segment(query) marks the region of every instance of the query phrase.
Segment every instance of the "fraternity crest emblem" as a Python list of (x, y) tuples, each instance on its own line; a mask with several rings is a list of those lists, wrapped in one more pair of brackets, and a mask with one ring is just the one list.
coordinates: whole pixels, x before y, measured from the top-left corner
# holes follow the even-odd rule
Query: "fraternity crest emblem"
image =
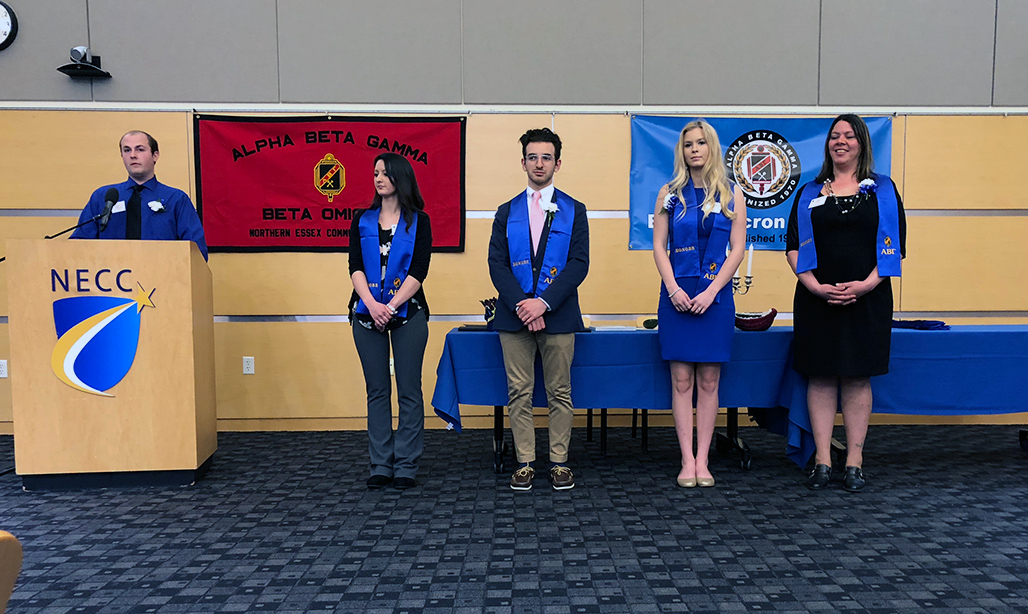
[(716, 271), (717, 267), (716, 263), (714, 263), (712, 262), (709, 266), (710, 271), (712, 272)]
[(322, 194), (327, 196), (328, 202), (332, 202), (334, 197), (340, 193), (345, 187), (345, 169), (339, 161), (331, 154), (326, 154), (326, 156), (315, 165), (314, 172), (314, 187)]
[(395, 278), (393, 284), (395, 288), (399, 288), (401, 285), (401, 279), (399, 278)]
[(550, 272), (551, 277), (554, 276), (556, 276), (558, 272), (558, 269), (555, 267), (551, 267)]
[(891, 238), (887, 236), (886, 236), (884, 240), (884, 243), (886, 247), (890, 247), (892, 244)]
[(725, 158), (726, 165), (732, 172), (734, 181), (740, 186), (746, 198), (746, 206), (759, 209), (769, 208), (785, 202), (798, 186), (801, 170), (798, 154), (786, 139), (774, 131), (754, 130), (738, 137), (726, 151)]

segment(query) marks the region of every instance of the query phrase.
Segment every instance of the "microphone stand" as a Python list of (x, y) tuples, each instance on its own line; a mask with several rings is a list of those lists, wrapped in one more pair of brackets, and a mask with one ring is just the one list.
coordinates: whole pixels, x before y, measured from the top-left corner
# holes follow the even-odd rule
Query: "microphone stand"
[[(86, 221), (73, 226), (53, 235), (45, 236), (44, 239), (48, 240), (56, 238), (92, 222), (93, 222), (102, 217), (105, 213), (101, 212)], [(6, 256), (0, 258), (0, 262), (6, 261)]]

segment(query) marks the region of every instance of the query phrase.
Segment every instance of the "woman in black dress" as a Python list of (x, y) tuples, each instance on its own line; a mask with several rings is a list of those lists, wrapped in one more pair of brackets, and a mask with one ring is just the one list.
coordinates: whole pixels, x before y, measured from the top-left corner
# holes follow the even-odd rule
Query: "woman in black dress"
[(815, 466), (808, 478), (808, 487), (817, 490), (828, 487), (831, 476), (831, 438), (840, 399), (846, 436), (847, 456), (843, 487), (853, 493), (863, 489), (862, 453), (872, 407), (870, 377), (888, 373), (893, 300), (890, 276), (900, 276), (900, 262), (905, 250), (905, 219), (901, 199), (890, 177), (874, 173), (870, 137), (866, 124), (856, 115), (846, 114), (835, 118), (826, 140), (823, 166), (816, 179), (799, 190), (791, 211), (787, 237), (787, 259), (798, 279), (794, 301), (794, 370), (809, 377), (807, 402), (816, 448)]

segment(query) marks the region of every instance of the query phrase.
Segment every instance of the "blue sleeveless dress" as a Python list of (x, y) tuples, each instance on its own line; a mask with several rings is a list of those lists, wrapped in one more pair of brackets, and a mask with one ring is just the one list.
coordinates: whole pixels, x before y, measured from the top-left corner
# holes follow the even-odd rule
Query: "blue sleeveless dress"
[[(677, 311), (668, 297), (668, 290), (662, 282), (658, 310), (658, 335), (663, 360), (700, 363), (717, 363), (730, 361), (735, 319), (735, 309), (731, 282), (718, 293), (718, 299), (701, 316)], [(713, 225), (713, 212), (703, 221), (701, 206), (687, 213), (698, 217), (698, 251), (702, 254), (706, 247)], [(675, 280), (690, 298), (694, 297), (699, 277), (682, 277)], [(703, 202), (706, 192), (702, 189), (695, 189), (697, 202)]]

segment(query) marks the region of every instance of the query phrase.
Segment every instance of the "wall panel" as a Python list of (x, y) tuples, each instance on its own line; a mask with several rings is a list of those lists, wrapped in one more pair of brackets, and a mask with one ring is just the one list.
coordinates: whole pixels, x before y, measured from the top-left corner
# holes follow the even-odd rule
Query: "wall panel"
[(1007, 105), (1028, 106), (1028, 82), (1025, 78), (1025, 66), (1028, 66), (1028, 38), (1024, 35), (1028, 30), (1028, 4), (1022, 0), (998, 0), (996, 30), (995, 69), (994, 81), (995, 85), (993, 105)]
[(1012, 179), (1023, 175), (1022, 160), (1018, 154), (1028, 139), (1028, 117), (1022, 116), (948, 116), (912, 116), (906, 119), (905, 184), (904, 195), (906, 207), (912, 209), (1028, 209), (1028, 194), (1020, 182)]
[[(90, 80), (75, 80), (55, 70), (59, 66), (70, 62), (69, 49), (79, 45), (86, 45), (88, 40), (87, 12), (84, 0), (9, 0), (8, 4), (13, 8), (19, 22), (19, 33), (10, 47), (0, 53), (0, 96), (4, 100), (19, 101), (26, 100), (91, 101), (92, 93)], [(96, 48), (104, 67), (108, 67), (106, 53), (115, 49), (102, 45)]]
[(461, 0), (429, 0), (418, 2), (391, 0), (372, 2), (336, 2), (329, 0), (280, 0), (278, 4), (279, 56), (281, 75), (281, 102), (360, 103), (367, 102), (408, 103), (461, 103)]
[[(555, 179), (555, 185), (586, 205), (589, 210), (627, 210), (629, 205), (629, 174), (625, 171), (631, 166), (631, 143), (630, 120), (629, 115), (584, 115), (558, 114), (554, 121), (554, 129), (562, 139), (562, 166)], [(624, 240), (627, 246), (627, 233)]]
[(856, 3), (846, 0), (822, 0), (821, 24), (820, 105), (953, 105), (991, 105), (995, 20), (995, 4), (990, 2), (959, 0), (866, 0)]
[(127, 174), (119, 153), (118, 141), (125, 132), (135, 129), (147, 131), (158, 140), (161, 153), (155, 171), (162, 182), (194, 195), (190, 179), (189, 154), (192, 147), (187, 131), (190, 115), (183, 112), (7, 111), (0, 111), (0, 208), (82, 209), (93, 191), (102, 185), (125, 181)]
[[(629, 117), (617, 114), (476, 114), (469, 116), (467, 136), (467, 188), (469, 212), (465, 253), (434, 255), (426, 291), (433, 315), (477, 316), (483, 312), (479, 300), (496, 295), (488, 275), (487, 252), (493, 218), (481, 216), (526, 187), (517, 139), (526, 128), (552, 125), (565, 140), (564, 165), (555, 183), (598, 213), (626, 211), (630, 157)], [(365, 428), (363, 383), (348, 324), (336, 322), (251, 322), (217, 323), (217, 368), (220, 429)], [(97, 185), (124, 179), (124, 170), (115, 152), (115, 139), (132, 126), (152, 129), (162, 141), (161, 179), (188, 189), (191, 167), (190, 114), (162, 113), (1, 111), (0, 116), (0, 168), (11, 168), (0, 184), (0, 205), (78, 209)], [(1028, 311), (1019, 264), (1027, 258), (1022, 237), (1028, 230), (1028, 216), (930, 216), (909, 216), (908, 252), (902, 285), (894, 280), (897, 304), (907, 311)], [(911, 209), (1027, 208), (1018, 185), (1015, 152), (1028, 135), (1028, 117), (900, 116), (894, 124), (893, 173)], [(212, 254), (210, 265), (214, 276), (215, 310), (218, 315), (344, 315), (351, 290), (346, 254), (267, 253), (263, 254)], [(615, 215), (591, 218), (591, 271), (580, 291), (582, 309), (601, 327), (622, 314), (630, 324), (636, 314), (652, 314), (656, 310), (659, 281), (650, 252), (627, 250), (628, 219)], [(754, 253), (754, 284), (748, 295), (737, 297), (738, 311), (791, 310), (795, 280), (781, 252)], [(7, 217), (0, 224), (0, 238), (44, 236), (73, 224), (73, 217)], [(444, 334), (458, 323), (434, 320), (425, 364), (424, 391), (429, 402)], [(91, 152), (59, 167), (60, 181), (47, 180), (54, 141), (65, 151)], [(0, 433), (10, 421), (9, 382), (0, 379)], [(469, 425), (490, 426), (491, 408), (468, 408)], [(258, 376), (241, 376), (241, 356), (256, 356)], [(6, 265), (0, 265), (0, 315), (6, 314)], [(6, 325), (0, 325), (0, 358), (6, 357)], [(429, 427), (443, 426), (430, 412)], [(49, 204), (59, 197), (71, 202)]]
[(462, 254), (450, 253), (433, 255), (429, 275), (424, 284), (427, 299), (432, 314), (443, 315), (481, 315), (485, 313), (480, 301), (497, 295), (490, 279), (487, 260), (489, 243), (493, 221), (491, 217), (487, 219), (469, 219), (466, 223), (467, 236), (465, 246), (466, 251)]
[(501, 0), (479, 0), (463, 3), (463, 79), (465, 104), (641, 104), (641, 2), (618, 0), (569, 0), (557, 3), (540, 0), (509, 2)]
[(818, 87), (819, 0), (780, 0), (776, 2), (725, 2), (718, 0), (648, 0), (644, 5), (644, 103), (678, 105), (761, 105), (780, 104), (817, 105)]
[(655, 313), (660, 282), (650, 251), (627, 251), (627, 242), (629, 221), (625, 219), (591, 219), (589, 223), (590, 231), (590, 268), (588, 276), (579, 289), (580, 305), (584, 314), (622, 314)]
[(248, 254), (224, 253), (212, 254), (210, 260), (214, 289), (214, 312), (220, 315), (322, 315), (345, 314), (352, 287), (350, 282), (346, 254), (302, 253), (271, 252)]
[[(232, 420), (295, 421), (299, 420), (326, 421), (344, 419), (350, 428), (366, 428), (366, 391), (360, 362), (355, 349), (349, 324), (343, 323), (220, 323), (215, 326), (216, 337), (218, 417), (222, 426), (231, 430)], [(446, 333), (460, 324), (430, 321), (428, 342), (423, 371), (427, 426), (443, 426), (430, 406), (435, 383), (435, 371), (440, 358)], [(242, 375), (242, 356), (254, 356), (255, 375)], [(395, 416), (396, 402), (395, 384), (392, 395)]]
[[(364, 397), (362, 376), (348, 325), (344, 323), (218, 323), (215, 327), (215, 338), (218, 418), (320, 418), (359, 415)], [(254, 356), (255, 375), (242, 375), (242, 356)]]
[[(1022, 0), (863, 0), (781, 0), (777, 3), (655, 0), (575, 0), (560, 3), (442, 0), (415, 3), (392, 0), (377, 3), (333, 2), (329, 0), (150, 0), (8, 0), (20, 15), (21, 33), (14, 46), (0, 54), (0, 97), (6, 101), (85, 101), (215, 103), (530, 104), (891, 105), (1027, 105), (1028, 95), (1021, 69), (1028, 51), (1022, 32), (1028, 20)], [(89, 43), (115, 78), (101, 81), (72, 80), (54, 69), (68, 60), (68, 48)]]
[(1028, 260), (1028, 245), (1023, 238), (1028, 235), (1028, 217), (962, 217), (908, 217), (907, 257), (904, 263), (903, 309), (909, 311), (1028, 311), (1028, 270), (1022, 264)]
[(103, 57), (103, 68), (112, 74), (114, 78), (93, 83), (94, 101), (279, 102), (275, 0), (221, 0), (214, 2), (199, 0), (89, 0), (90, 43)]

